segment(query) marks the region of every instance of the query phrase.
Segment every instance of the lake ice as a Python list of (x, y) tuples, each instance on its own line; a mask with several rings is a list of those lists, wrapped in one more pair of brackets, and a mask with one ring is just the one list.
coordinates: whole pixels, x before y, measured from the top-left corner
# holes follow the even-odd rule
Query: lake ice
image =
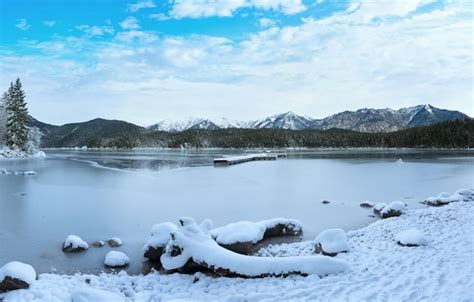
[[(151, 226), (157, 223), (169, 221), (176, 222), (181, 216), (192, 216), (198, 221), (209, 218), (218, 226), (242, 220), (257, 221), (277, 217), (295, 218), (303, 222), (305, 239), (314, 239), (320, 231), (331, 228), (356, 229), (373, 221), (371, 209), (360, 208), (359, 203), (367, 200), (374, 203), (402, 200), (411, 208), (422, 207), (418, 202), (429, 196), (443, 191), (452, 192), (462, 187), (473, 187), (474, 171), (474, 157), (471, 151), (414, 151), (408, 150), (360, 151), (290, 151), (286, 160), (251, 162), (228, 167), (212, 167), (212, 159), (227, 154), (238, 154), (242, 151), (205, 150), (193, 151), (159, 150), (110, 151), (82, 151), (48, 150), (46, 159), (0, 161), (0, 169), (11, 171), (36, 171), (37, 175), (0, 175), (0, 263), (16, 260), (32, 264), (38, 272), (97, 272), (103, 270), (103, 260), (111, 247), (91, 248), (84, 254), (62, 254), (61, 249), (64, 238), (71, 234), (77, 234), (86, 241), (106, 240), (118, 235), (125, 244), (118, 249), (130, 256), (129, 272), (138, 273), (142, 268), (142, 247), (148, 237)], [(322, 200), (329, 200), (329, 204), (322, 204)]]

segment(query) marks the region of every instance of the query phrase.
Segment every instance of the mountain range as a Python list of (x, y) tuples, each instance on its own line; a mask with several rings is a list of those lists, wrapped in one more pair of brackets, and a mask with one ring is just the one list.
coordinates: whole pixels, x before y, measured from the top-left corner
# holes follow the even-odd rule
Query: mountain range
[(222, 129), (231, 128), (254, 129), (263, 129), (267, 128), (276, 129), (288, 129), (293, 130), (316, 129), (322, 130), (335, 128), (365, 132), (390, 132), (403, 129), (434, 124), (440, 122), (469, 118), (466, 114), (456, 111), (441, 109), (435, 107), (428, 104), (404, 108), (398, 110), (388, 109), (370, 109), (366, 108), (355, 111), (346, 111), (321, 119), (316, 119), (306, 116), (298, 115), (292, 112), (288, 112), (271, 116), (264, 119), (251, 121), (231, 121), (225, 118), (218, 122), (202, 118), (191, 118), (180, 122), (176, 121), (164, 120), (147, 127), (149, 130), (156, 131), (177, 132), (189, 129)]
[(84, 122), (66, 124), (61, 126), (47, 124), (30, 117), (29, 125), (39, 128), (43, 134), (42, 147), (106, 146), (127, 147), (157, 145), (160, 137), (166, 136), (176, 138), (186, 143), (184, 138), (188, 137), (184, 130), (230, 130), (235, 129), (247, 132), (252, 129), (263, 130), (326, 130), (335, 128), (355, 131), (363, 133), (384, 133), (421, 126), (430, 125), (446, 121), (470, 119), (467, 115), (460, 112), (436, 108), (430, 105), (420, 105), (397, 110), (387, 109), (362, 109), (355, 111), (346, 111), (321, 119), (315, 119), (290, 112), (274, 115), (264, 119), (246, 122), (232, 121), (226, 119), (216, 122), (201, 118), (194, 118), (181, 122), (163, 121), (148, 127), (143, 127), (120, 120), (108, 120), (99, 118)]

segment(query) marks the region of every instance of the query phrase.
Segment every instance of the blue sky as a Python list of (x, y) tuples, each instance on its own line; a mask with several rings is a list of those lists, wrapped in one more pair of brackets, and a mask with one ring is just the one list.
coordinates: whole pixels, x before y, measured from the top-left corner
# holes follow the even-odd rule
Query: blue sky
[(188, 0), (163, 1), (153, 0), (129, 1), (121, 0), (83, 1), (2, 0), (0, 4), (0, 87), (6, 90), (9, 82), (18, 76), (23, 80), (31, 112), (38, 119), (57, 124), (101, 117), (123, 119), (145, 125), (164, 119), (180, 120), (190, 116), (200, 116), (218, 120), (223, 117), (248, 120), (286, 111), (317, 117), (322, 117), (344, 110), (353, 110), (364, 107), (393, 108), (429, 103), (436, 106), (461, 110), (473, 116), (472, 65), (472, 3), (468, 1), (410, 0), (363, 1), (359, 0)]

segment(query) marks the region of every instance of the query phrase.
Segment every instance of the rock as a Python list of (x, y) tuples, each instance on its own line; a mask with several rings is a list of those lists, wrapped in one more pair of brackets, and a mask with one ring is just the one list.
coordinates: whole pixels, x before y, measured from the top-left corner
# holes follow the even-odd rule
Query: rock
[(236, 253), (247, 255), (251, 254), (255, 249), (256, 244), (255, 244), (252, 242), (236, 242), (238, 243), (228, 244), (221, 244), (219, 245), (226, 249), (227, 249)]
[(105, 243), (104, 241), (95, 241), (91, 243), (92, 246), (98, 248), (102, 247), (106, 244)]
[(320, 233), (316, 238), (315, 243), (316, 243), (315, 248), (315, 253), (321, 253), (327, 256), (335, 256), (339, 253), (343, 252), (347, 252), (349, 249), (345, 232), (341, 229), (329, 229)]
[(368, 201), (363, 201), (365, 202), (360, 203), (360, 207), (366, 208), (370, 208), (374, 207), (374, 204), (372, 202)]
[(331, 201), (324, 200), (323, 199), (322, 204), (329, 204), (330, 202)]
[(398, 201), (396, 201), (389, 204), (389, 205), (383, 208), (380, 212), (380, 214), (383, 219), (392, 217), (396, 217), (400, 216), (406, 207), (405, 203)]
[(6, 264), (0, 268), (0, 292), (5, 292), (20, 289), (26, 289), (35, 281), (36, 277), (36, 273), (32, 266), (17, 261), (13, 261)]
[(62, 250), (66, 253), (72, 253), (81, 252), (86, 250), (89, 248), (88, 244), (79, 237), (75, 235), (69, 235), (64, 242)]
[(374, 214), (380, 215), (380, 213), (383, 209), (384, 208), (386, 207), (386, 203), (379, 203), (375, 205), (373, 209)]
[(160, 258), (161, 256), (164, 252), (164, 247), (161, 247), (147, 246), (145, 250), (144, 248), (144, 257), (153, 262), (157, 262), (161, 263)]
[(123, 243), (121, 239), (117, 237), (112, 237), (114, 238), (111, 238), (107, 241), (109, 246), (112, 247), (118, 247), (122, 245)]
[(396, 242), (400, 245), (410, 247), (414, 247), (422, 245), (426, 245), (427, 241), (425, 237), (422, 232), (414, 228), (403, 231), (397, 234), (395, 238)]
[(129, 264), (130, 260), (128, 256), (122, 252), (118, 251), (110, 251), (106, 256), (104, 263), (106, 266), (114, 268), (117, 267), (121, 267), (125, 266)]

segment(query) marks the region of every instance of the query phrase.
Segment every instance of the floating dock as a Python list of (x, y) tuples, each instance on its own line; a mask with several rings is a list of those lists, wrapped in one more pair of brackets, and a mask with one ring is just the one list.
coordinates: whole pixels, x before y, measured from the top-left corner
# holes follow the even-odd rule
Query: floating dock
[(214, 159), (214, 165), (217, 166), (226, 166), (253, 161), (271, 160), (275, 160), (278, 158), (286, 158), (286, 154), (267, 154), (264, 153), (260, 154), (254, 154), (237, 156), (227, 157), (220, 158)]

